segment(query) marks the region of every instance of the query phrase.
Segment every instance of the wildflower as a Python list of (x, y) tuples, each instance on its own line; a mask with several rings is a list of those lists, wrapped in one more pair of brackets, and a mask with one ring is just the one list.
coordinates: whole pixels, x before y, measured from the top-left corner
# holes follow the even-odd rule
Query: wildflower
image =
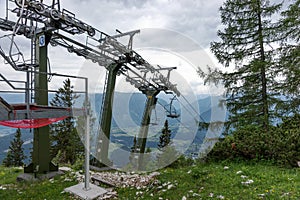
[(244, 175), (241, 175), (241, 179), (242, 178), (244, 179), (248, 177)]
[(197, 196), (201, 196), (199, 194), (195, 193), (194, 192), (192, 196), (194, 197)]
[(228, 166), (224, 166), (224, 170), (226, 170), (230, 168)]
[(186, 200), (188, 199), (184, 196), (183, 195), (182, 200)]
[(246, 185), (252, 184), (254, 181), (250, 179), (245, 182), (241, 182), (241, 184)]
[(4, 187), (1, 187), (2, 190), (6, 190), (8, 188)]
[(190, 170), (186, 173), (189, 174), (193, 171)]
[[(64, 181), (65, 182), (69, 182), (73, 180), (69, 178), (65, 178)], [(50, 181), (52, 184), (53, 182), (52, 180), (52, 182)]]
[(225, 197), (221, 195), (218, 195), (217, 198), (220, 199), (225, 199)]
[(241, 174), (243, 172), (241, 171), (237, 171), (236, 174)]
[(251, 180), (246, 181), (250, 184), (254, 182), (254, 181), (250, 179)]
[(171, 185), (168, 185), (167, 189), (169, 190), (175, 186), (173, 184), (169, 184)]
[(209, 197), (213, 197), (214, 195), (215, 194), (211, 193), (210, 192)]
[(291, 195), (290, 194), (288, 191), (287, 193), (283, 193), (282, 197), (287, 196)]

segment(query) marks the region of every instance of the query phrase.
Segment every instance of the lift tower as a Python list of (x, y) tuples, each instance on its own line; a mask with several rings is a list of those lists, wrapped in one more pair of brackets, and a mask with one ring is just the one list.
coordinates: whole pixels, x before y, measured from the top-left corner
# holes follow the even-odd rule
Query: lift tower
[[(175, 85), (170, 82), (169, 78), (161, 73), (161, 67), (151, 65), (132, 49), (133, 36), (140, 31), (139, 30), (122, 33), (118, 31), (117, 35), (109, 35), (76, 18), (73, 13), (65, 9), (60, 10), (59, 0), (53, 0), (52, 5), (45, 5), (43, 1), (31, 0), (5, 0), (8, 2), (12, 2), (16, 8), (7, 10), (12, 11), (18, 18), (17, 22), (10, 21), (8, 17), (4, 19), (0, 19), (0, 29), (8, 31), (14, 31), (14, 34), (21, 34), (31, 39), (37, 37), (36, 41), (38, 65), (40, 65), (38, 69), (40, 73), (35, 78), (35, 92), (36, 98), (35, 102), (39, 104), (48, 104), (47, 94), (41, 91), (47, 90), (47, 78), (43, 72), (47, 72), (47, 47), (49, 43), (53, 46), (60, 46), (67, 49), (69, 53), (74, 53), (78, 56), (81, 56), (94, 62), (107, 69), (108, 75), (105, 85), (106, 88), (105, 93), (103, 110), (100, 124), (102, 131), (98, 138), (99, 143), (97, 149), (101, 150), (99, 159), (108, 160), (108, 146), (110, 138), (110, 131), (114, 90), (116, 77), (118, 75), (122, 75), (126, 77), (126, 81), (137, 88), (146, 87), (161, 91), (170, 92), (180, 95)], [(35, 163), (26, 169), (30, 171), (36, 170), (39, 174), (51, 170), (47, 153), (34, 150)], [(47, 144), (45, 148), (40, 145), (49, 142), (47, 135), (46, 137), (35, 135), (36, 139), (35, 144), (36, 148), (40, 148), (47, 152)], [(128, 44), (124, 45), (118, 41), (118, 38), (129, 36)], [(73, 35), (81, 35), (87, 34), (86, 41), (79, 37), (73, 37)], [(43, 155), (46, 155), (44, 160)]]
[[(38, 64), (36, 69), (39, 73), (35, 73), (35, 87), (34, 85), (35, 95), (34, 102), (38, 105), (48, 105), (48, 84), (47, 77), (48, 69), (47, 71), (48, 65), (47, 61), (48, 55), (48, 45), (50, 42), (51, 37), (51, 33), (41, 30), (41, 32), (37, 34), (35, 45), (36, 45), (36, 59)], [(36, 128), (34, 129), (33, 152), (32, 159), (32, 163), (28, 166), (24, 168), (24, 173), (45, 173), (58, 170), (58, 166), (55, 166), (51, 161), (50, 153), (50, 149), (49, 126), (43, 126), (45, 127)]]

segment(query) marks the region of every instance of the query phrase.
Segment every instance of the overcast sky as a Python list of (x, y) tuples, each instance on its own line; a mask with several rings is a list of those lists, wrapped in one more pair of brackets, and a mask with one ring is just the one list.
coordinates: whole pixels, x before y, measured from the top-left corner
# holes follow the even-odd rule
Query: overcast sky
[[(61, 7), (73, 12), (77, 18), (111, 35), (116, 34), (116, 28), (124, 32), (137, 29), (141, 29), (141, 35), (151, 29), (175, 31), (182, 39), (170, 41), (178, 46), (185, 46), (181, 43), (192, 43), (198, 47), (198, 52), (193, 49), (189, 52), (185, 51), (185, 55), (193, 54), (193, 56), (186, 56), (183, 60), (177, 59), (183, 55), (179, 52), (175, 52), (176, 56), (173, 53), (161, 54), (161, 60), (156, 52), (148, 52), (140, 48), (140, 53), (152, 62), (157, 62), (154, 64), (175, 65), (181, 66), (177, 73), (186, 72), (186, 74), (183, 78), (190, 84), (194, 91), (203, 92), (202, 82), (195, 74), (195, 67), (218, 64), (213, 59), (209, 53), (209, 43), (213, 41), (217, 40), (217, 30), (221, 28), (218, 10), (224, 0), (213, 0), (209, 1), (199, 0), (186, 0), (182, 1), (176, 0), (117, 0), (110, 1), (106, 0), (61, 0)], [(84, 66), (86, 62), (81, 58), (69, 53), (64, 49), (57, 47), (50, 47), (49, 50), (52, 72), (77, 74), (79, 73), (80, 67)], [(3, 64), (2, 59), (0, 66), (0, 72), (12, 79), (24, 79), (24, 74), (17, 73), (8, 66)], [(16, 40), (19, 45), (21, 49), (27, 57), (30, 41), (21, 37)], [(159, 30), (157, 34), (152, 34), (152, 41), (156, 40), (156, 45), (159, 43), (167, 43), (166, 36), (161, 35)], [(0, 17), (5, 17), (5, 1), (1, 0), (0, 6), (1, 10)], [(205, 50), (209, 58), (205, 58), (200, 61), (199, 57), (203, 55), (202, 50)], [(53, 0), (44, 0), (44, 3), (49, 4)], [(1, 35), (9, 33), (0, 31)], [(191, 64), (195, 66), (188, 66), (187, 62)], [(14, 19), (10, 14), (10, 19)], [(192, 61), (188, 59), (192, 57)], [(152, 42), (151, 47), (154, 47)], [(140, 46), (133, 46), (138, 48)]]

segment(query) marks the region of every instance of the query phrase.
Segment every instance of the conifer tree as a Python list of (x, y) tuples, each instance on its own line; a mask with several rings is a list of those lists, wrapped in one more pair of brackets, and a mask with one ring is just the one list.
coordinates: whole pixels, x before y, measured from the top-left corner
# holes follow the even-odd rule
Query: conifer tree
[(166, 120), (164, 124), (164, 128), (162, 130), (161, 134), (159, 138), (158, 148), (159, 150), (163, 150), (163, 148), (169, 145), (171, 141), (171, 130), (169, 129), (168, 120)]
[[(64, 163), (69, 163), (73, 164), (76, 160), (77, 156), (84, 152), (84, 147), (77, 132), (76, 127), (75, 120), (73, 117), (69, 117), (56, 123), (51, 125), (50, 127), (51, 149), (51, 153), (54, 158), (60, 151), (60, 158), (58, 158), (59, 162)], [(75, 100), (79, 97), (73, 92), (73, 87), (71, 83), (70, 79), (66, 79), (62, 88), (59, 88), (54, 97), (50, 103), (52, 106), (67, 107), (71, 107), (75, 104)]]
[(164, 124), (164, 128), (162, 129), (161, 134), (159, 139), (158, 148), (159, 152), (157, 155), (157, 163), (159, 167), (165, 167), (173, 163), (170, 162), (176, 161), (174, 160), (178, 157), (178, 153), (175, 148), (172, 144), (171, 139), (171, 130), (169, 129), (168, 120), (166, 120)]
[(281, 49), (281, 54), (280, 61), (278, 67), (281, 71), (282, 79), (282, 83), (283, 93), (285, 97), (286, 101), (282, 110), (281, 115), (285, 115), (289, 116), (297, 114), (300, 112), (300, 100), (299, 96), (300, 90), (300, 32), (300, 0), (295, 0), (290, 5), (286, 11), (282, 12), (283, 17), (279, 23), (279, 27), (281, 27), (283, 33), (281, 36), (282, 40)]
[(24, 164), (24, 162), (23, 162), (26, 157), (24, 154), (24, 150), (22, 146), (24, 142), (23, 141), (21, 138), (21, 130), (19, 129), (16, 130), (15, 136), (13, 140), (10, 144), (8, 154), (7, 152), (7, 157), (4, 159), (3, 164), (8, 167), (11, 166), (23, 166)]
[(276, 34), (280, 34), (280, 30), (272, 20), (272, 16), (280, 11), (282, 4), (272, 4), (267, 0), (227, 0), (220, 9), (222, 23), (225, 28), (217, 32), (221, 40), (216, 42), (211, 42), (211, 50), (217, 58), (220, 63), (227, 67), (234, 66), (234, 72), (225, 72), (218, 70), (209, 69), (208, 73), (205, 73), (199, 69), (200, 76), (205, 78), (205, 82), (223, 83), (226, 89), (226, 94), (227, 106), (230, 112), (229, 125), (236, 127), (251, 124), (257, 125), (267, 131), (270, 123), (275, 116), (272, 107), (282, 101), (276, 97), (281, 93), (277, 89), (278, 84), (276, 81), (276, 67), (274, 58), (278, 57), (274, 48), (271, 46), (279, 40)]
[(12, 154), (10, 150), (8, 150), (7, 154), (2, 163), (4, 165), (2, 166), (8, 167), (13, 166), (13, 159)]

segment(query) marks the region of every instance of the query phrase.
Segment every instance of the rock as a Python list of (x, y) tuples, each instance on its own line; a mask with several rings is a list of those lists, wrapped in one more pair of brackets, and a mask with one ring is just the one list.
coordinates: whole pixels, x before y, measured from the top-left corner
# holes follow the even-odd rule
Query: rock
[(110, 186), (115, 187), (134, 187), (138, 189), (144, 188), (148, 185), (151, 184), (155, 184), (155, 177), (160, 174), (157, 172), (152, 173), (149, 175), (144, 175), (129, 173), (125, 173), (117, 172), (113, 173), (107, 172), (98, 172), (93, 174), (92, 174), (91, 178), (93, 182), (96, 182), (103, 183)]
[(59, 170), (63, 172), (68, 172), (72, 171), (72, 169), (68, 167), (59, 167)]

